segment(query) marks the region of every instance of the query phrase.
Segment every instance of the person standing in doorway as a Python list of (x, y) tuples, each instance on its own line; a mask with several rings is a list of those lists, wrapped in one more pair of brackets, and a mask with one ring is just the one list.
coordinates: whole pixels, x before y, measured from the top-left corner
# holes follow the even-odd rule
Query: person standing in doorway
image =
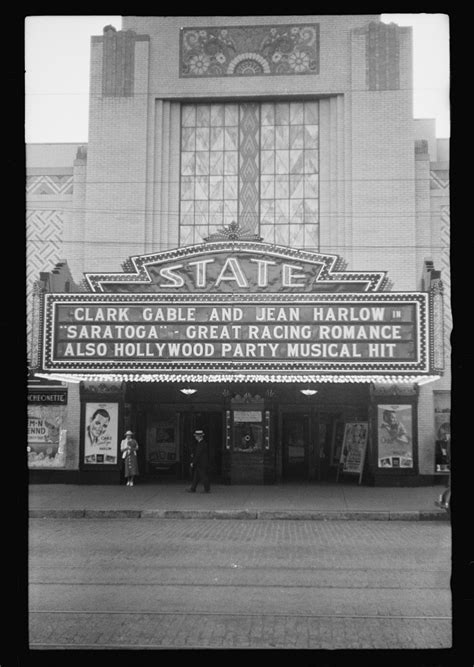
[(134, 486), (134, 477), (138, 475), (138, 462), (137, 457), (138, 443), (133, 437), (133, 431), (126, 431), (124, 440), (122, 440), (121, 445), (122, 458), (124, 461), (124, 475), (127, 480), (126, 485), (129, 486)]
[(204, 492), (210, 493), (209, 464), (208, 446), (203, 430), (198, 429), (194, 431), (193, 436), (194, 440), (191, 446), (191, 457), (192, 479), (191, 485), (187, 492), (195, 492), (198, 484), (202, 482), (204, 488)]

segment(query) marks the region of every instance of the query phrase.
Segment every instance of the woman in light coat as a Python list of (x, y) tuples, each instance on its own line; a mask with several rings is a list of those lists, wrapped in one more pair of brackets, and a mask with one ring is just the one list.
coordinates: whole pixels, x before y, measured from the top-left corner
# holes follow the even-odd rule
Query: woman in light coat
[(122, 458), (124, 461), (124, 474), (127, 481), (126, 486), (134, 486), (134, 477), (138, 475), (138, 462), (137, 457), (138, 443), (133, 437), (133, 432), (128, 430), (125, 434), (125, 438), (121, 443)]

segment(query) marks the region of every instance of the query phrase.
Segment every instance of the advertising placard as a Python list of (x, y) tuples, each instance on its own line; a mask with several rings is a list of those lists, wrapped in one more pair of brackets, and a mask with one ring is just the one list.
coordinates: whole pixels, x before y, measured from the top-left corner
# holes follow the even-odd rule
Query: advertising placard
[(412, 405), (377, 405), (377, 412), (378, 434), (378, 468), (413, 468), (413, 446), (412, 423)]
[(65, 466), (65, 454), (66, 432), (62, 427), (65, 420), (65, 406), (50, 404), (29, 404), (27, 415), (27, 459), (29, 468), (61, 468)]
[(118, 444), (117, 440), (118, 424), (118, 403), (86, 403), (85, 408), (84, 449), (84, 457), (83, 462), (86, 464), (103, 464), (108, 465), (117, 463), (117, 458)]
[(366, 450), (368, 433), (368, 422), (351, 422), (345, 424), (344, 437), (340, 460), (340, 468), (343, 473), (348, 473), (359, 474), (359, 484), (362, 476)]
[(149, 430), (147, 438), (147, 461), (151, 469), (168, 468), (176, 463), (179, 459), (179, 447), (177, 447), (175, 435), (175, 419), (155, 421)]

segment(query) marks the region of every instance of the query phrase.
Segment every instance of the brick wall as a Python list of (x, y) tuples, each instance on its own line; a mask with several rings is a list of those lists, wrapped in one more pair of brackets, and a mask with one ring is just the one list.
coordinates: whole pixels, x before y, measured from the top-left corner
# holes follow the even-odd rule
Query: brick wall
[(84, 235), (84, 271), (118, 271), (127, 256), (145, 252), (145, 231), (147, 183), (150, 176), (147, 170), (148, 71), (148, 54), (149, 44), (147, 40), (137, 41), (135, 47), (133, 95), (103, 95), (102, 86), (103, 46), (102, 39), (93, 39), (91, 51), (90, 113), (87, 164)]

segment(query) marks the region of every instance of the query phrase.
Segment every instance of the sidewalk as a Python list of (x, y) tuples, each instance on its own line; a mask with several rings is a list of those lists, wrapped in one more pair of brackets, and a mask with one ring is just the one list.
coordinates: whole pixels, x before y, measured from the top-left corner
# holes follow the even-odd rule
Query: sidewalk
[(162, 518), (281, 519), (339, 520), (449, 520), (449, 514), (433, 504), (443, 490), (443, 486), (413, 487), (368, 487), (342, 483), (285, 484), (264, 486), (250, 485), (213, 485), (210, 494), (202, 493), (200, 489), (194, 494), (185, 493), (186, 483), (139, 483), (133, 487), (108, 485), (33, 484), (29, 486), (29, 518)]

